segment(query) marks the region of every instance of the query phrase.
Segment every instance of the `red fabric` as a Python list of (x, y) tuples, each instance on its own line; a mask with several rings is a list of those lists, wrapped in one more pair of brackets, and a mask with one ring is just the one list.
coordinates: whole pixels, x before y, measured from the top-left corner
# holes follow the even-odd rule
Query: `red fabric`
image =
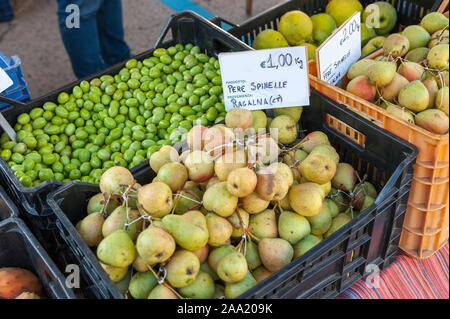
[(360, 280), (340, 295), (339, 299), (449, 299), (449, 245), (448, 243), (432, 256), (424, 260), (420, 260), (412, 258), (401, 252), (393, 264), (392, 264), (380, 274), (378, 282), (378, 288), (374, 288), (367, 284), (365, 278)]

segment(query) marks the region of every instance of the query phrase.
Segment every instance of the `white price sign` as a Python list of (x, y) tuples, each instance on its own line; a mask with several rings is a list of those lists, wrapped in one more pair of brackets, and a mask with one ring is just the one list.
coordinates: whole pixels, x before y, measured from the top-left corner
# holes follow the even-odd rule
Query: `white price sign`
[(1, 67), (0, 69), (0, 93), (2, 92), (12, 85), (13, 85), (13, 81), (11, 79)]
[(360, 12), (356, 12), (329, 37), (316, 51), (316, 59), (319, 70), (318, 69), (319, 78), (324, 81), (333, 85), (338, 83), (346, 73), (350, 66), (356, 62), (361, 56), (361, 22)]
[(225, 106), (227, 111), (235, 108), (239, 108), (251, 110), (301, 106), (309, 105), (309, 89), (307, 48), (303, 46), (230, 53), (219, 54)]

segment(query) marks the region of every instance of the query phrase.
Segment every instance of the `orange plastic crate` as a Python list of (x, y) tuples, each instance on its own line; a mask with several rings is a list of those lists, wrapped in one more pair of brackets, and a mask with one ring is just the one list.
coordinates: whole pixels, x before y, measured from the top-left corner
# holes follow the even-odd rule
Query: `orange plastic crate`
[[(443, 135), (437, 135), (410, 123), (390, 113), (378, 106), (338, 87), (332, 85), (318, 79), (316, 63), (310, 61), (309, 65), (310, 75), (310, 85), (321, 93), (353, 110), (365, 115), (381, 127), (416, 146), (419, 151), (416, 163), (414, 167), (414, 176), (411, 189), (401, 237), (399, 247), (411, 256), (422, 259), (430, 256), (439, 249), (448, 241), (449, 231), (449, 134)], [(369, 59), (382, 54), (382, 49), (368, 56)], [(342, 80), (343, 85), (349, 82), (345, 76)]]

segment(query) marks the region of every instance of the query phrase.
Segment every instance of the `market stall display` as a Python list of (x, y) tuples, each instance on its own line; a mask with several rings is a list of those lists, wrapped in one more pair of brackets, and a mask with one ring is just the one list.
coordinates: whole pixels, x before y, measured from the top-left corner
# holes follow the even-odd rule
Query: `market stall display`
[[(339, 155), (340, 161), (350, 163), (349, 168), (354, 166), (360, 177), (367, 176), (366, 180), (375, 186), (378, 194), (377, 201), (332, 235), (325, 239), (312, 249), (241, 296), (247, 298), (324, 298), (336, 296), (342, 290), (364, 275), (364, 265), (373, 262), (383, 267), (391, 263), (395, 258), (405, 206), (397, 203), (406, 203), (415, 151), (412, 147), (398, 140), (350, 112), (335, 105), (336, 104), (312, 91), (311, 102), (314, 107), (305, 107), (300, 120), (300, 128), (308, 130), (307, 132), (322, 131), (328, 136), (330, 144), (334, 147)], [(60, 232), (77, 256), (87, 275), (96, 278), (100, 298), (122, 298), (121, 294), (100, 265), (95, 255), (82, 239), (76, 229), (76, 225), (89, 244), (99, 244), (99, 238), (86, 231), (86, 227), (95, 220), (99, 221), (101, 216), (89, 214), (86, 218), (86, 212), (98, 211), (99, 188), (93, 185), (74, 183), (70, 183), (50, 195), (48, 200), (57, 218), (57, 224)], [(215, 205), (214, 194), (225, 182), (221, 182), (204, 195), (196, 194), (195, 187), (192, 191), (186, 191), (183, 198), (195, 195), (192, 199), (212, 196), (212, 208), (204, 202), (206, 209), (214, 211), (221, 208)], [(168, 167), (158, 169), (156, 157), (150, 165), (159, 171), (140, 185), (146, 185), (154, 179), (164, 178), (161, 170), (165, 171)], [(174, 209), (179, 213), (186, 212), (191, 205), (180, 200)], [(388, 152), (395, 157), (390, 159), (376, 154), (383, 154), (386, 149), (404, 149), (404, 152)], [(86, 210), (76, 209), (70, 204), (74, 201), (85, 203)], [(106, 235), (113, 229), (111, 220), (104, 224)], [(169, 186), (162, 186), (163, 182), (158, 182), (167, 194), (173, 193)], [(167, 150), (162, 154), (154, 153), (163, 160), (167, 157)], [(119, 174), (126, 180), (132, 178), (128, 173)], [(189, 178), (197, 180), (193, 167)], [(170, 196), (169, 203), (173, 206), (177, 199)], [(355, 131), (360, 132), (359, 139), (355, 140)], [(239, 218), (233, 218), (233, 224), (239, 224)], [(123, 282), (119, 282), (122, 293), (127, 291), (122, 286)], [(179, 214), (171, 214), (171, 218), (180, 218)], [(258, 215), (251, 215), (250, 220), (256, 220)], [(303, 278), (296, 275), (304, 270)], [(183, 161), (189, 167), (189, 158)], [(275, 217), (274, 210), (268, 210), (268, 216), (271, 211)], [(351, 124), (353, 133), (348, 133)], [(147, 186), (150, 195), (152, 187)], [(241, 209), (251, 211), (251, 207)], [(341, 214), (341, 218), (351, 218)], [(81, 225), (77, 223), (87, 218)], [(318, 282), (322, 283), (321, 287), (316, 286)], [(347, 208), (341, 207), (343, 213)], [(118, 211), (113, 215), (120, 215)], [(153, 171), (147, 166), (147, 170)]]

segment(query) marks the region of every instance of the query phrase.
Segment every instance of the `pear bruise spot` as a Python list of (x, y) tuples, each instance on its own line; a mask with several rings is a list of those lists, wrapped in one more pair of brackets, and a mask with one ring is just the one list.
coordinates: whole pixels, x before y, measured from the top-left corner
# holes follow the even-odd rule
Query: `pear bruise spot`
[(193, 270), (192, 267), (188, 267), (186, 270), (186, 274), (188, 275), (192, 275), (193, 274)]
[(163, 253), (161, 252), (156, 255), (154, 256), (159, 259), (163, 256)]
[(237, 183), (236, 185), (234, 182), (233, 187), (236, 189), (238, 189)]

